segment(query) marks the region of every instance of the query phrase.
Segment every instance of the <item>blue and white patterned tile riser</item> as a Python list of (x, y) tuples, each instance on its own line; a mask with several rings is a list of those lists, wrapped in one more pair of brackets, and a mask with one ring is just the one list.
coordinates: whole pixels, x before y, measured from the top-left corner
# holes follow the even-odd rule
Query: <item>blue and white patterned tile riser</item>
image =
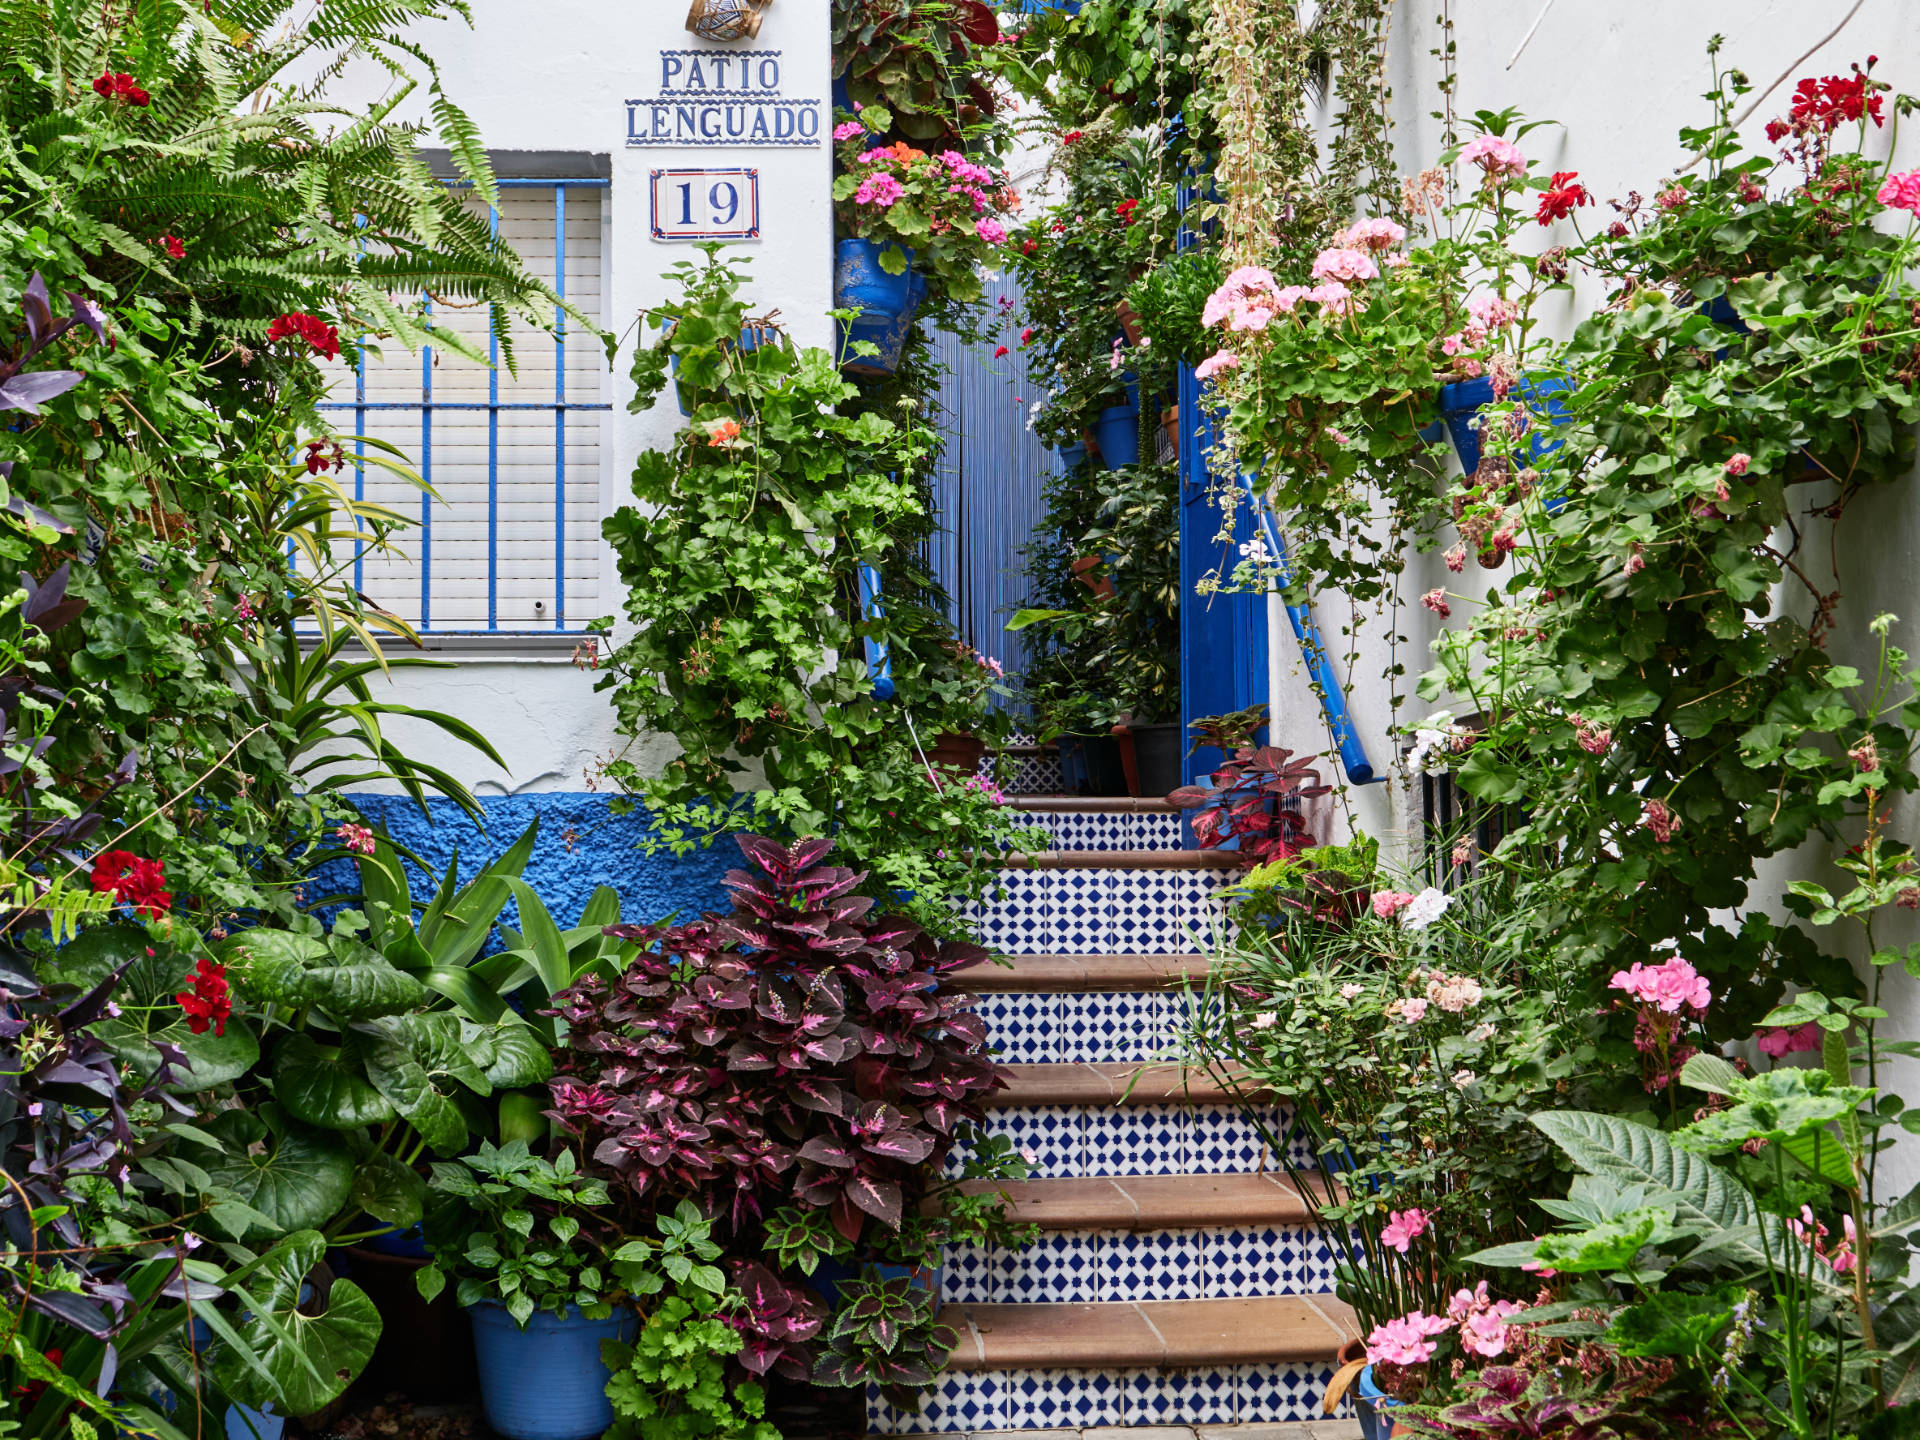
[(1115, 852), (1178, 849), (1181, 844), (1181, 817), (1176, 813), (1081, 812), (1067, 813), (1026, 812), (1020, 823), (1049, 832), (1053, 850)]
[(1181, 997), (1167, 993), (1143, 992), (1081, 993), (1008, 993), (983, 994), (976, 1009), (985, 1022), (988, 1040), (1002, 1063), (1140, 1062), (1173, 1058), (1180, 1042), (1176, 1022), (1182, 1013)]
[[(1334, 1374), (1331, 1366), (1311, 1364), (1255, 1365), (1174, 1371), (1032, 1370), (944, 1373), (917, 1414), (896, 1410), (870, 1386), (867, 1397), (868, 1431), (885, 1435), (938, 1434), (979, 1431), (1301, 1422), (1321, 1418), (1318, 1405)], [(1351, 1406), (1345, 1401), (1335, 1415), (1351, 1416)]]
[(942, 1301), (954, 1303), (1074, 1303), (1258, 1297), (1333, 1293), (1337, 1257), (1330, 1241), (1311, 1227), (1243, 1227), (1160, 1231), (1044, 1232), (1032, 1246), (1016, 1249), (956, 1247), (944, 1253), (939, 1284)]
[[(1283, 1167), (1252, 1115), (1244, 1108), (1229, 1106), (1128, 1105), (1093, 1107), (1013, 1107), (989, 1111), (983, 1128), (990, 1134), (1007, 1136), (1028, 1159), (1030, 1176), (1041, 1178), (1125, 1175), (1282, 1173)], [(1277, 1108), (1260, 1112), (1270, 1133), (1284, 1140), (1288, 1164), (1300, 1171), (1318, 1166), (1306, 1135), (1290, 1131), (1288, 1111)], [(964, 1155), (957, 1146), (944, 1169), (948, 1176), (959, 1175)]]
[(1000, 872), (1002, 892), (996, 899), (967, 905), (965, 916), (977, 929), (980, 943), (1005, 954), (1187, 954), (1211, 952), (1225, 911), (1214, 895), (1232, 880), (1232, 872), (1214, 869), (1092, 868), (1012, 869)]

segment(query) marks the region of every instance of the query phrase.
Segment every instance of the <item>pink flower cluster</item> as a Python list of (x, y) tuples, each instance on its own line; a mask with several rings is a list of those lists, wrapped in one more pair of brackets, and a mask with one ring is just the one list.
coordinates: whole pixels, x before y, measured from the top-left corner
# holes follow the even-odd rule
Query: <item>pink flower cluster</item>
[(1335, 246), (1367, 250), (1377, 253), (1389, 250), (1400, 244), (1406, 237), (1406, 230), (1393, 220), (1381, 217), (1360, 220), (1335, 237)]
[(1799, 1242), (1811, 1246), (1817, 1258), (1836, 1274), (1850, 1274), (1858, 1264), (1856, 1249), (1858, 1236), (1853, 1218), (1849, 1215), (1843, 1216), (1844, 1239), (1830, 1251), (1825, 1243), (1830, 1233), (1824, 1225), (1817, 1222), (1810, 1207), (1802, 1205), (1799, 1219), (1788, 1221), (1789, 1228)]
[(1202, 326), (1213, 327), (1226, 320), (1229, 331), (1264, 330), (1276, 313), (1289, 312), (1306, 292), (1300, 287), (1289, 287), (1283, 292), (1270, 272), (1262, 267), (1242, 266), (1233, 271), (1207, 301), (1202, 314)]
[(888, 208), (905, 194), (904, 187), (894, 176), (880, 171), (865, 176), (854, 196), (855, 204), (872, 205), (882, 209)]
[(1209, 379), (1218, 372), (1237, 368), (1241, 362), (1239, 356), (1230, 351), (1223, 349), (1204, 359), (1195, 367), (1195, 378), (1202, 381)]
[(991, 245), (1002, 245), (1007, 238), (1007, 232), (1000, 223), (990, 218), (982, 217), (975, 222), (975, 232), (980, 239)]
[(841, 143), (865, 133), (865, 128), (861, 121), (851, 120), (836, 126), (832, 132), (832, 138), (835, 143)]
[(1449, 1014), (1460, 1014), (1481, 1002), (1484, 994), (1482, 985), (1471, 977), (1447, 975), (1444, 971), (1437, 969), (1426, 972), (1426, 999)]
[(1317, 280), (1357, 281), (1378, 278), (1379, 271), (1368, 251), (1344, 246), (1335, 246), (1322, 250), (1316, 257), (1311, 268), (1311, 276)]
[(1448, 1309), (1448, 1319), (1460, 1327), (1460, 1339), (1464, 1348), (1485, 1358), (1496, 1358), (1505, 1352), (1508, 1339), (1508, 1319), (1524, 1307), (1515, 1302), (1491, 1300), (1487, 1283), (1483, 1279), (1473, 1290), (1459, 1289), (1451, 1298)]
[(1462, 161), (1480, 166), (1490, 179), (1506, 176), (1520, 177), (1526, 174), (1529, 163), (1517, 146), (1499, 136), (1483, 135), (1468, 143), (1459, 156)]
[(1890, 174), (1879, 188), (1876, 198), (1884, 206), (1906, 210), (1920, 216), (1920, 169), (1899, 174)]
[(1640, 1003), (1650, 1005), (1667, 1014), (1678, 1014), (1684, 1007), (1703, 1015), (1712, 1000), (1709, 983), (1688, 962), (1676, 955), (1659, 966), (1648, 966), (1636, 961), (1630, 969), (1616, 972), (1609, 981), (1609, 988), (1621, 990)]
[(1381, 1231), (1380, 1242), (1402, 1254), (1407, 1254), (1412, 1241), (1427, 1233), (1431, 1229), (1429, 1217), (1424, 1210), (1417, 1207), (1389, 1212), (1389, 1222)]
[(1430, 1316), (1416, 1309), (1406, 1315), (1384, 1323), (1373, 1330), (1366, 1341), (1368, 1363), (1407, 1366), (1422, 1364), (1433, 1356), (1438, 1344), (1426, 1337), (1443, 1333), (1452, 1328), (1453, 1322), (1443, 1316)]
[(1756, 1047), (1764, 1054), (1776, 1059), (1795, 1053), (1819, 1052), (1823, 1045), (1823, 1032), (1817, 1022), (1810, 1022), (1797, 1028), (1776, 1027), (1755, 1032)]

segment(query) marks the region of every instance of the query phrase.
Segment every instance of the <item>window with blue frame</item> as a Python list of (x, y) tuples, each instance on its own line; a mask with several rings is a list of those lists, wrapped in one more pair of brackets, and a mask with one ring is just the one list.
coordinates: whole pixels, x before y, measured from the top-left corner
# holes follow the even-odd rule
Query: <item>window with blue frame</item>
[[(462, 306), (428, 298), (431, 320), (501, 362), (490, 368), (437, 345), (411, 356), (398, 346), (338, 369), (326, 408), (339, 432), (377, 438), (401, 450), (438, 493), (438, 501), (374, 470), (359, 472), (358, 496), (419, 516), (417, 526), (395, 537), (393, 553), (359, 555), (353, 568), (356, 587), (427, 634), (543, 634), (579, 632), (601, 612), (601, 470), (611, 406), (605, 351), (591, 334), (560, 312), (552, 334), (516, 319), (512, 331), (514, 369), (509, 371), (490, 332), (486, 305)], [(497, 211), (477, 197), (469, 200), (534, 272), (548, 279), (568, 303), (599, 324), (605, 322), (606, 180), (599, 178), (502, 178)]]

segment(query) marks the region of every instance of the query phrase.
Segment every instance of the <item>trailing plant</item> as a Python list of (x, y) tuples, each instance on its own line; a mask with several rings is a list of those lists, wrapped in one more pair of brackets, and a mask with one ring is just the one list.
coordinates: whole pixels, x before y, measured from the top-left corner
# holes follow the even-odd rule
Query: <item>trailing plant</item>
[(872, 105), (855, 118), (844, 117), (835, 129), (839, 173), (833, 183), (837, 237), (864, 239), (882, 247), (877, 261), (884, 272), (899, 276), (910, 268), (928, 284), (935, 302), (964, 307), (981, 298), (980, 266), (994, 262), (1008, 235), (1002, 220), (1018, 206), (1005, 174), (974, 162), (950, 147), (934, 155), (900, 142), (884, 148), (872, 140), (892, 122), (886, 110)]
[[(1865, 135), (1881, 117), (1882, 88), (1865, 73), (1813, 82), (1773, 128), (1787, 147), (1780, 157), (1744, 154), (1729, 119), (1746, 82), (1736, 71), (1716, 74), (1713, 124), (1682, 135), (1708, 159), (1704, 170), (1662, 188), (1652, 210), (1630, 203), (1596, 248), (1592, 263), (1620, 281), (1616, 303), (1582, 321), (1564, 355), (1572, 382), (1553, 449), (1523, 461), (1513, 398), (1488, 410), (1481, 432), (1501, 474), (1534, 485), (1536, 501), (1511, 512), (1520, 573), (1442, 638), (1422, 695), (1452, 693), (1487, 717), (1483, 731), (1435, 757), (1478, 800), (1517, 806), (1525, 819), (1504, 844), (1558, 855), (1530, 896), (1537, 933), (1598, 980), (1670, 934), (1714, 986), (1713, 1039), (1747, 1034), (1792, 982), (1843, 995), (1855, 986), (1842, 960), (1821, 956), (1808, 938), (1745, 907), (1760, 863), (1817, 835), (1838, 839), (1880, 797), (1913, 789), (1911, 687), (1899, 679), (1905, 660), (1885, 651), (1873, 680), (1836, 661), (1829, 644), (1841, 577), (1819, 581), (1802, 517), (1840, 526), (1857, 496), (1908, 475), (1916, 405), (1912, 346), (1874, 336), (1905, 331), (1920, 293), (1905, 281), (1915, 235), (1877, 229), (1905, 182), (1839, 141)], [(1883, 642), (1891, 616), (1871, 625)]]
[(960, 150), (1004, 148), (1005, 126), (996, 120), (1001, 102), (994, 90), (994, 74), (1000, 67), (994, 52), (1003, 39), (994, 9), (980, 0), (923, 0), (903, 5), (884, 0), (834, 0), (831, 35), (834, 80), (844, 83), (846, 93), (877, 140), (894, 134), (906, 141)]
[[(923, 924), (953, 929), (948, 896), (979, 896), (993, 883), (1001, 847), (1024, 839), (1008, 812), (931, 783), (917, 744), (944, 730), (994, 732), (985, 704), (950, 705), (929, 682), (949, 674), (951, 629), (932, 630), (923, 611), (862, 604), (859, 567), (885, 564), (896, 548), (896, 529), (920, 512), (918, 473), (930, 442), (908, 409), (899, 424), (870, 413), (850, 418), (839, 407), (856, 393), (826, 351), (797, 349), (783, 339), (743, 352), (736, 343), (747, 316), (739, 270), (714, 245), (702, 265), (684, 264), (673, 273), (685, 294), (651, 316), (674, 321), (671, 334), (635, 355), (636, 409), (653, 404), (674, 364), (694, 414), (669, 450), (641, 454), (634, 471), (635, 499), (604, 523), (628, 589), (625, 609), (637, 632), (614, 650), (606, 678), (623, 729), (671, 734), (682, 752), (656, 777), (621, 759), (607, 773), (650, 807), (666, 846), (681, 853), (724, 832), (756, 827), (786, 836), (828, 835), (880, 895), (907, 902)], [(895, 696), (880, 700), (862, 650), (865, 642), (887, 647)], [(758, 765), (766, 785), (737, 796), (745, 766)]]

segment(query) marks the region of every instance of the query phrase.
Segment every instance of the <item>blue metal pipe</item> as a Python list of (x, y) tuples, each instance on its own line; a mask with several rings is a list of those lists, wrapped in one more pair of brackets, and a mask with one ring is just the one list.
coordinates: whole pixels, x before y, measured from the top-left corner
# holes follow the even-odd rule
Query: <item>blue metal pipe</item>
[[(1357, 785), (1378, 783), (1386, 778), (1376, 774), (1348, 712), (1345, 695), (1310, 611), (1305, 604), (1286, 604), (1286, 609), (1305, 661), (1317, 687), (1323, 712), (1350, 783)], [(1289, 553), (1271, 509), (1259, 495), (1252, 471), (1236, 466), (1239, 483), (1249, 498), (1280, 572), (1279, 585), (1283, 589), (1293, 581)]]
[[(864, 640), (865, 656), (875, 698), (882, 701), (893, 700), (895, 693), (888, 643), (868, 637)], [(863, 616), (869, 623), (885, 617), (880, 596), (881, 576), (876, 566), (862, 563), (858, 567), (858, 584)]]

